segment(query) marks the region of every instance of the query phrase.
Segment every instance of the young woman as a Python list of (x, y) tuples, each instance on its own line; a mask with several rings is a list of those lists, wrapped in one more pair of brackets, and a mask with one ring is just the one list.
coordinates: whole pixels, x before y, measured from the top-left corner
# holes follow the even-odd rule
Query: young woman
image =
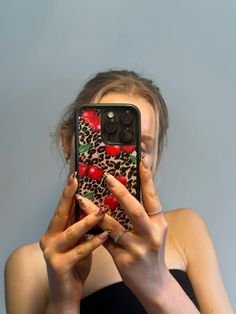
[[(9, 314), (61, 313), (114, 313), (168, 313), (172, 314), (189, 313), (234, 313), (222, 282), (213, 245), (205, 224), (197, 213), (190, 209), (182, 208), (163, 213), (153, 181), (153, 177), (160, 159), (168, 125), (168, 114), (166, 106), (158, 88), (152, 82), (131, 71), (109, 71), (103, 73), (99, 73), (87, 83), (75, 101), (67, 109), (57, 128), (56, 137), (70, 165), (70, 175), (54, 214), (48, 227), (39, 242), (23, 246), (12, 253), (7, 262), (6, 269), (6, 305)], [(136, 105), (141, 113), (142, 149), (145, 155), (139, 165), (141, 182), (142, 203), (138, 202), (126, 189), (124, 185), (108, 173), (105, 178), (109, 189), (127, 213), (134, 227), (133, 231), (125, 232), (119, 222), (103, 212), (89, 200), (79, 195), (75, 195), (78, 184), (74, 167), (74, 119), (75, 109), (86, 103), (131, 103)], [(86, 215), (82, 220), (68, 227), (70, 212), (75, 202), (78, 202)], [(85, 237), (86, 232), (98, 223), (104, 231), (100, 234), (91, 238)]]

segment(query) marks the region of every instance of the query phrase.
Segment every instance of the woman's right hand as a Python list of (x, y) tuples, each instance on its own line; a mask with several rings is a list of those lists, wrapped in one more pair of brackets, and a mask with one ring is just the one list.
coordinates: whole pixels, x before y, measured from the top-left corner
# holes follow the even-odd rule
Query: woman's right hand
[(98, 247), (105, 242), (108, 236), (108, 231), (105, 231), (101, 234), (86, 240), (85, 233), (97, 224), (101, 222), (104, 217), (104, 213), (96, 212), (88, 215), (83, 219), (67, 228), (71, 209), (74, 203), (74, 195), (76, 191), (78, 182), (75, 173), (70, 176), (68, 184), (64, 190), (53, 217), (46, 231), (42, 236), (40, 240), (40, 247), (43, 252), (47, 267), (49, 287), (49, 303), (47, 313), (79, 313), (79, 306), (82, 293), (82, 288), (90, 270), (92, 258), (92, 252)]

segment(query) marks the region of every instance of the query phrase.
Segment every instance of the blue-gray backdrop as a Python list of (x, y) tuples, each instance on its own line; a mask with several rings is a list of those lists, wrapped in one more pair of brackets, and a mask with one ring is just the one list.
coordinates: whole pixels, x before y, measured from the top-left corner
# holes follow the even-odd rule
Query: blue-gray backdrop
[(235, 307), (236, 304), (236, 277), (235, 273), (236, 257), (236, 208), (235, 203), (236, 181), (236, 153), (235, 142), (236, 128), (235, 117), (236, 45), (235, 26), (236, 2), (228, 0), (177, 0), (122, 0), (52, 1), (11, 0), (0, 2), (0, 138), (1, 158), (0, 162), (1, 184), (0, 192), (1, 206), (0, 213), (1, 303), (0, 312), (4, 314), (3, 270), (7, 257), (13, 249), (25, 243), (36, 241), (44, 231), (52, 214), (64, 184), (66, 170), (60, 175), (63, 164), (51, 146), (50, 135), (64, 107), (74, 99), (83, 83), (95, 72), (112, 68), (124, 68), (133, 69), (154, 79), (159, 85), (169, 107), (170, 117), (169, 142), (156, 182), (165, 210), (180, 207), (193, 207), (202, 215), (208, 225), (216, 247), (225, 285)]

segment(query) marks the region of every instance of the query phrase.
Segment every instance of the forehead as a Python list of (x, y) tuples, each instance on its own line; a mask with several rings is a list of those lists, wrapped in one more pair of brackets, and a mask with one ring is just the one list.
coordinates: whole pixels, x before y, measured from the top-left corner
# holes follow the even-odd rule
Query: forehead
[(136, 105), (139, 109), (141, 113), (141, 129), (142, 135), (147, 136), (154, 138), (155, 134), (156, 121), (154, 108), (152, 106), (147, 100), (143, 98), (143, 97), (126, 94), (114, 93), (110, 93), (106, 95), (105, 95), (100, 99), (100, 103), (127, 103)]

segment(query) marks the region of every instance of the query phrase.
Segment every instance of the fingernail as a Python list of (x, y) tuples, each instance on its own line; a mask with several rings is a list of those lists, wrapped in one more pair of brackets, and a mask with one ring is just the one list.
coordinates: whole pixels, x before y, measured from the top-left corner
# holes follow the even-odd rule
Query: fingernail
[(75, 177), (76, 179), (77, 172), (76, 171), (70, 175), (67, 186), (71, 186), (73, 184)]
[(104, 179), (106, 179), (108, 174), (109, 173), (105, 172), (103, 174)]
[(142, 157), (142, 162), (143, 164), (146, 169), (149, 169), (149, 166), (145, 157), (143, 159)]
[(108, 174), (106, 174), (105, 179), (106, 179), (106, 183), (111, 187), (115, 187), (117, 185), (117, 181), (112, 175)]
[(101, 217), (105, 215), (105, 211), (104, 208), (101, 208), (97, 211), (96, 211), (94, 215), (97, 217)]
[(108, 234), (109, 234), (108, 230), (107, 230), (102, 233), (98, 235), (99, 239), (103, 240), (107, 238), (108, 238)]
[(77, 194), (75, 196), (77, 200), (81, 203), (83, 203), (83, 199), (81, 195)]

